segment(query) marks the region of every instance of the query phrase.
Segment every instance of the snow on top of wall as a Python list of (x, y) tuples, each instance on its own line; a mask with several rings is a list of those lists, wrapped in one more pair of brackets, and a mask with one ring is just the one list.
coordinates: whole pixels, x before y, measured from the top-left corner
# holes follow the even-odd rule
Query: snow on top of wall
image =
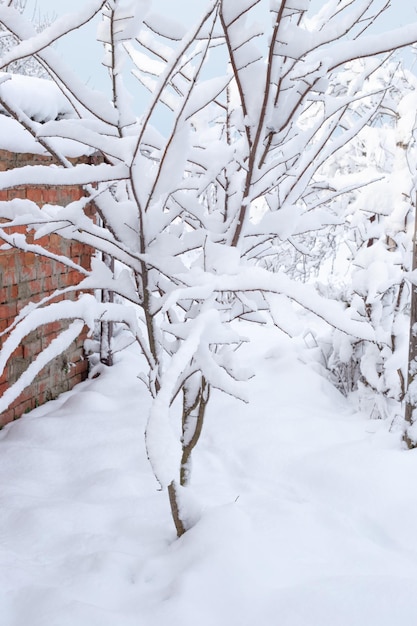
[[(38, 141), (15, 120), (0, 114), (0, 150), (6, 150), (12, 152), (45, 155), (49, 154)], [(69, 158), (74, 158), (92, 153), (94, 151), (83, 144), (67, 139), (56, 138), (48, 140), (55, 150), (63, 154)]]
[[(75, 117), (75, 113), (73, 108), (54, 82), (40, 78), (0, 72), (0, 95), (4, 99), (20, 109), (29, 117), (33, 120), (42, 123), (48, 121)], [(4, 110), (0, 103), (0, 111), (4, 113)]]
[[(40, 78), (0, 72), (0, 98), (15, 109), (19, 109), (37, 125), (50, 121), (68, 119), (76, 117), (74, 109), (54, 82)], [(0, 149), (16, 152), (21, 152), (37, 154), (48, 154), (45, 150), (28, 131), (23, 128), (16, 120), (11, 118), (0, 102)], [(55, 149), (62, 151), (68, 157), (75, 157), (83, 155), (89, 152), (86, 146), (70, 140), (56, 139), (51, 141)]]

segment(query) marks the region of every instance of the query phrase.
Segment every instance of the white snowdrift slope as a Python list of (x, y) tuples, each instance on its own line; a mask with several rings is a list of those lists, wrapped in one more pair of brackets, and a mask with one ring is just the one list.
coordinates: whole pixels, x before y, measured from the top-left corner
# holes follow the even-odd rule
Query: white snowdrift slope
[(138, 367), (136, 357), (129, 353), (111, 370), (0, 431), (0, 591), (1, 623), (10, 626), (209, 626), (415, 626), (417, 611), (417, 454), (401, 450), (398, 435), (388, 433), (389, 424), (369, 421), (351, 413), (347, 404), (324, 380), (300, 363), (290, 342), (259, 329), (255, 348), (246, 352), (259, 376), (248, 384), (252, 401), (248, 407), (218, 394), (210, 412), (202, 441), (195, 453), (193, 481), (195, 494), (204, 507), (200, 521), (180, 540), (175, 540), (166, 494), (158, 491), (144, 452), (143, 437), (148, 401), (136, 378)]

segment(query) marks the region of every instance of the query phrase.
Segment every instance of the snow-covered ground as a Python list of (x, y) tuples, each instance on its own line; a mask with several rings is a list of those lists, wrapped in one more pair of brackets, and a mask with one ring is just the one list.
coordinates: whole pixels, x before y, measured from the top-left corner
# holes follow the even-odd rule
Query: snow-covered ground
[(176, 540), (166, 494), (159, 491), (146, 457), (143, 438), (149, 400), (137, 377), (139, 362), (134, 352), (126, 352), (114, 367), (0, 431), (0, 589), (1, 625), (16, 626), (415, 626), (417, 617), (417, 452), (402, 451), (399, 433), (389, 432), (390, 423), (368, 420), (354, 412), (328, 382), (300, 361), (296, 344), (270, 330), (257, 329), (254, 345), (245, 347), (245, 357), (258, 374), (248, 384), (251, 401), (248, 406), (222, 394), (214, 395), (201, 441), (195, 449), (192, 488), (201, 505), (201, 519), (180, 540)]

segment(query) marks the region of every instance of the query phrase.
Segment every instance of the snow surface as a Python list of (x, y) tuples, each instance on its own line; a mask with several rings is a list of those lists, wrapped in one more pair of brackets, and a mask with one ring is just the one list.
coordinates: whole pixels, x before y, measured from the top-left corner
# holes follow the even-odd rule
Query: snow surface
[(243, 333), (252, 335), (254, 342), (242, 348), (242, 361), (249, 362), (258, 375), (247, 383), (248, 406), (228, 396), (214, 393), (203, 433), (194, 455), (191, 493), (200, 504), (200, 520), (180, 540), (176, 540), (166, 493), (159, 490), (145, 454), (144, 435), (150, 400), (137, 378), (142, 363), (134, 350), (120, 354), (115, 366), (1, 430), (0, 587), (1, 622), (8, 626), (192, 626), (277, 626), (415, 626), (417, 610), (417, 501), (414, 496), (417, 473), (417, 451), (403, 451), (398, 433), (389, 431), (388, 421), (370, 421), (352, 411), (348, 403), (321, 377), (301, 361), (301, 347), (270, 328), (245, 328)]

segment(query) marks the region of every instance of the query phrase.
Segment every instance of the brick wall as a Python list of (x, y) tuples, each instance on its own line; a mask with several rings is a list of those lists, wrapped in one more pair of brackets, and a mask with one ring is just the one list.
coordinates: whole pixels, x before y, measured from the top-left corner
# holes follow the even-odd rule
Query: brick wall
[[(0, 333), (6, 329), (20, 310), (31, 301), (37, 302), (57, 289), (78, 283), (80, 277), (79, 273), (55, 261), (40, 257), (32, 253), (11, 249), (0, 251)], [(55, 397), (83, 380), (87, 376), (88, 362), (84, 359), (83, 348), (84, 336), (82, 336), (63, 354), (57, 358), (41, 371), (35, 380), (0, 418), (0, 426), (19, 417), (27, 411)], [(36, 355), (62, 330), (68, 325), (63, 322), (57, 322), (40, 327), (28, 335), (12, 356), (4, 373), (0, 378), (0, 397), (12, 382), (14, 382), (33, 360)], [(25, 198), (35, 201), (40, 207), (46, 203), (65, 205), (80, 198), (84, 195), (82, 187), (76, 186), (60, 188), (50, 186), (31, 186), (14, 188), (0, 192), (0, 201), (16, 198)], [(53, 252), (68, 256), (87, 269), (90, 263), (91, 251), (87, 246), (65, 240), (53, 234), (36, 241)], [(27, 165), (49, 164), (50, 158), (39, 155), (19, 154), (0, 150), (0, 171)], [(0, 338), (0, 350), (3, 341), (8, 337), (4, 336)], [(78, 161), (88, 160), (84, 157)]]

